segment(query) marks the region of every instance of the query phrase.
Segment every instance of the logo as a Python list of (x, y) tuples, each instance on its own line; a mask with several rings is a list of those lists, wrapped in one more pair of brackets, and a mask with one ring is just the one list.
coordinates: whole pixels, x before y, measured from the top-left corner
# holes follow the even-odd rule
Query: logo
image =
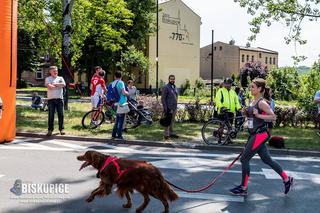
[(18, 196), (20, 196), (22, 193), (22, 180), (18, 179), (17, 179), (14, 184), (13, 186), (10, 190), (11, 192)]
[(16, 179), (14, 183), (12, 188), (10, 190), (15, 196), (11, 197), (11, 199), (15, 199), (25, 203), (53, 202), (57, 203), (68, 198), (70, 198), (68, 194), (69, 194), (69, 184), (59, 183), (40, 183), (24, 182), (20, 179)]

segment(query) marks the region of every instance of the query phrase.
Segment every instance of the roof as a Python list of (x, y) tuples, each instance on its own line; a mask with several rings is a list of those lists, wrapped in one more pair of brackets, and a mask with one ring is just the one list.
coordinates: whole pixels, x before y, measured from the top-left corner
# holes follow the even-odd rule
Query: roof
[(278, 54), (278, 52), (276, 51), (270, 50), (265, 48), (257, 47), (253, 47), (239, 46), (240, 49), (243, 50), (255, 51), (260, 52), (270, 53), (274, 54)]
[[(181, 3), (183, 4), (192, 12), (197, 16), (200, 18), (201, 18), (198, 14), (193, 11), (188, 5), (181, 0), (177, 0), (179, 1), (183, 2)], [(178, 1), (176, 0), (159, 0), (159, 4), (163, 4), (171, 1)]]

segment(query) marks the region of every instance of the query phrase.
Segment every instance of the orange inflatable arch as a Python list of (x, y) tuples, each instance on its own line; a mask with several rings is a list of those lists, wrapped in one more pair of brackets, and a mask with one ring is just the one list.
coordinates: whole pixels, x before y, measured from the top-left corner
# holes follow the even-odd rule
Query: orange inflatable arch
[(0, 96), (2, 100), (3, 104), (3, 108), (2, 117), (0, 121), (0, 143), (8, 142), (14, 140), (16, 133), (16, 85), (17, 63), (17, 6), (18, 0), (1, 0), (0, 3)]

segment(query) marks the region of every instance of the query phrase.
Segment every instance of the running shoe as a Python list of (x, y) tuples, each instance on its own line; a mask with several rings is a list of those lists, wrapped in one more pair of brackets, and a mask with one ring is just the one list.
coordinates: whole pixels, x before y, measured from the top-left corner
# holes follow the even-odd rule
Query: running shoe
[(235, 188), (228, 190), (233, 194), (239, 196), (246, 196), (247, 194), (247, 189), (242, 189), (244, 188), (240, 185), (238, 186), (235, 187)]
[(283, 193), (287, 194), (292, 187), (293, 183), (293, 177), (288, 176), (290, 177), (289, 178), (287, 182), (284, 182), (285, 190), (285, 192)]

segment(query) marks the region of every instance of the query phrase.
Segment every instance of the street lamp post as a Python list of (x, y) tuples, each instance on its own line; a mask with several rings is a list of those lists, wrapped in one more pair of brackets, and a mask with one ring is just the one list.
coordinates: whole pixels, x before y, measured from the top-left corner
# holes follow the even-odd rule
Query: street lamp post
[(211, 98), (210, 105), (213, 105), (213, 74), (214, 58), (214, 30), (212, 30), (212, 37), (211, 52)]

